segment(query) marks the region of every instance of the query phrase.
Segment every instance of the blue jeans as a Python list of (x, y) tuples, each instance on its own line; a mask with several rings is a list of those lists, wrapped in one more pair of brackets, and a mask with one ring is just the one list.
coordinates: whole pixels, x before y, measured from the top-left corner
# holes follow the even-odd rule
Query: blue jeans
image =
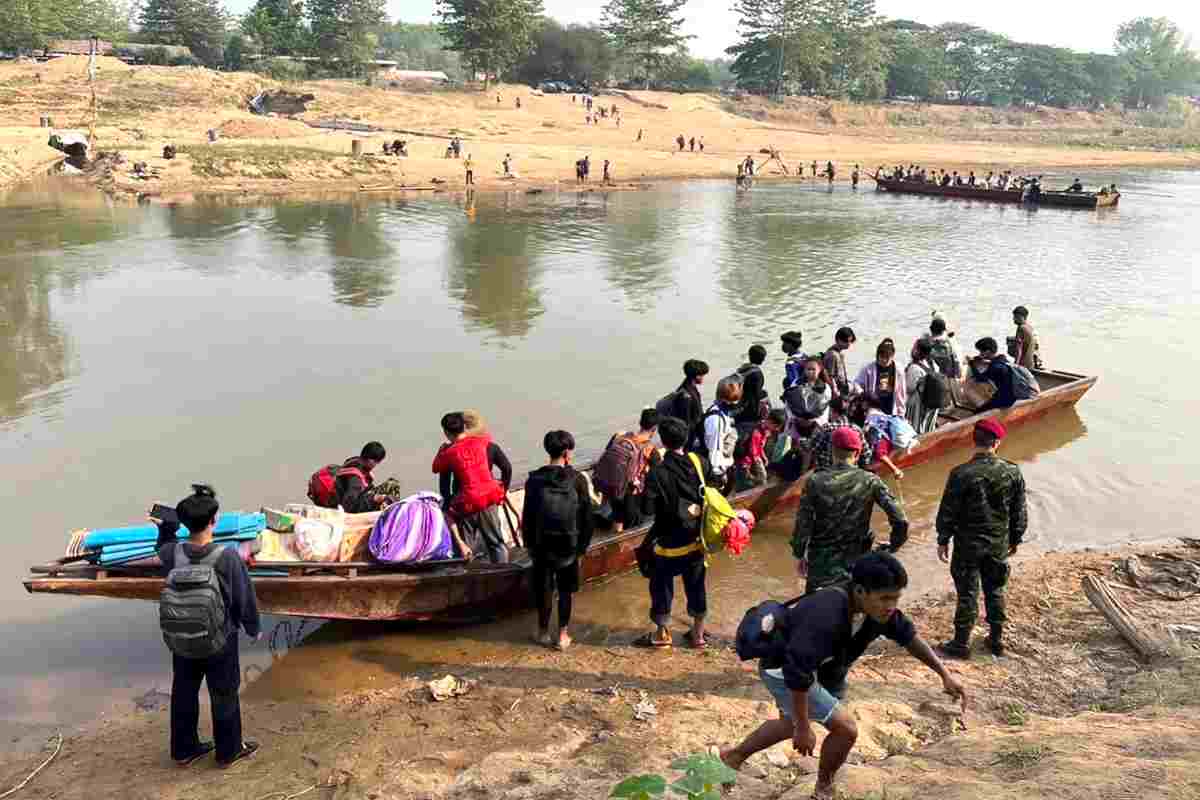
[[(809, 719), (829, 729), (829, 722), (839, 704), (839, 700), (819, 683), (814, 682), (807, 692)], [(783, 719), (792, 719), (792, 694), (786, 685), (781, 671), (777, 669), (766, 670), (760, 666), (759, 675), (774, 700)]]

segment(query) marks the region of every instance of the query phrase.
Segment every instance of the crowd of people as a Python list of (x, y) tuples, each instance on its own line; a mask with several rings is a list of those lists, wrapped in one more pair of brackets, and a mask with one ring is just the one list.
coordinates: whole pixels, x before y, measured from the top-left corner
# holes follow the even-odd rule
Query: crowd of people
[[(573, 599), (581, 584), (580, 561), (591, 545), (598, 521), (606, 518), (616, 531), (653, 520), (637, 551), (639, 568), (648, 579), (651, 628), (633, 644), (659, 650), (675, 646), (670, 626), (677, 582), (681, 583), (691, 624), (682, 642), (694, 650), (708, 647), (707, 551), (701, 534), (707, 491), (726, 493), (765, 484), (770, 473), (789, 481), (808, 475), (796, 514), (791, 547), (805, 592), (786, 604), (766, 603), (746, 614), (754, 630), (767, 606), (779, 635), (738, 635), (739, 654), (759, 659), (760, 678), (776, 702), (781, 717), (762, 724), (741, 743), (717, 754), (736, 770), (754, 753), (790, 738), (801, 753), (814, 753), (813, 721), (830, 731), (821, 748), (816, 797), (832, 797), (833, 781), (858, 736), (854, 721), (843, 706), (848, 671), (870, 642), (882, 636), (894, 640), (941, 677), (945, 691), (966, 703), (967, 692), (897, 607), (908, 577), (896, 554), (907, 542), (909, 524), (902, 504), (872, 468), (882, 464), (897, 480), (904, 474), (890, 458), (934, 427), (945, 404), (961, 403), (968, 384), (992, 384), (996, 392), (980, 409), (1008, 407), (1017, 401), (1015, 372), (1040, 365), (1039, 346), (1026, 308), (1017, 307), (1007, 359), (990, 336), (977, 340), (975, 356), (963, 360), (939, 312), (911, 347), (908, 367), (900, 368), (893, 338), (878, 343), (874, 359), (852, 376), (845, 357), (858, 341), (852, 328), (842, 326), (825, 352), (807, 355), (799, 330), (780, 336), (784, 361), (780, 408), (771, 401), (763, 369), (768, 353), (760, 344), (749, 347), (747, 361), (716, 383), (714, 401), (706, 406), (701, 390), (712, 370), (702, 359), (687, 360), (680, 385), (640, 414), (635, 430), (614, 433), (588, 479), (574, 465), (575, 439), (568, 430), (549, 430), (542, 439), (548, 462), (527, 477), (519, 527), (530, 558), (538, 644), (569, 649)], [(193, 640), (185, 656), (164, 633), (175, 654), (171, 714), (171, 755), (187, 765), (215, 750), (218, 763), (225, 767), (256, 752), (258, 744), (242, 740), (237, 691), (240, 679), (237, 630), (258, 638), (260, 625), (252, 582), (238, 554), (212, 541), (219, 505), (211, 488), (200, 486), (175, 509), (190, 538), (163, 544), (159, 554), (169, 589), (204, 584), (221, 625), (216, 643), (199, 657)], [(1026, 526), (1025, 486), (1019, 468), (996, 455), (1007, 431), (990, 416), (975, 424), (973, 457), (949, 475), (936, 519), (938, 557), (949, 565), (958, 595), (953, 639), (938, 646), (943, 657), (968, 658), (982, 589), (992, 655), (1004, 655), (1006, 562), (1022, 542)], [(506, 564), (511, 556), (501, 513), (517, 514), (508, 502), (513, 466), (476, 411), (450, 412), (440, 420), (444, 441), (432, 463), (458, 557)], [(349, 513), (377, 510), (393, 502), (396, 493), (380, 491), (372, 475), (388, 455), (382, 443), (370, 442), (333, 472), (335, 503)], [(198, 690), (206, 679), (213, 699), (215, 743), (198, 739)], [(876, 505), (890, 522), (890, 540), (877, 546), (869, 526)], [(556, 609), (557, 638), (550, 633)]]

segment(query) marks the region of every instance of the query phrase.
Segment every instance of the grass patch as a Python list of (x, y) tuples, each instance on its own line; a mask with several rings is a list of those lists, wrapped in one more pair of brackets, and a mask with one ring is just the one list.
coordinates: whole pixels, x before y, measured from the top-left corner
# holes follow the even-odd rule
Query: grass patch
[(883, 748), (889, 757), (899, 755), (907, 755), (912, 752), (912, 748), (909, 743), (904, 737), (883, 731), (874, 731), (874, 737), (877, 743)]
[(888, 124), (894, 127), (925, 127), (930, 124), (929, 120), (923, 113), (914, 111), (888, 111), (886, 116)]
[[(280, 145), (192, 145), (180, 147), (179, 151), (191, 158), (193, 173), (201, 177), (218, 178), (243, 176), (285, 179), (290, 177), (286, 166), (296, 163), (314, 161), (327, 161), (345, 155), (307, 147)], [(362, 169), (352, 169), (354, 173), (371, 171), (365, 164)]]
[(1022, 743), (998, 752), (996, 759), (993, 763), (1012, 770), (1027, 770), (1037, 765), (1051, 752), (1049, 748), (1041, 744)]
[(1020, 703), (1013, 701), (1008, 701), (1001, 704), (998, 708), (1001, 717), (1006, 724), (1012, 726), (1022, 726), (1026, 724), (1028, 720), (1028, 714), (1026, 708)]

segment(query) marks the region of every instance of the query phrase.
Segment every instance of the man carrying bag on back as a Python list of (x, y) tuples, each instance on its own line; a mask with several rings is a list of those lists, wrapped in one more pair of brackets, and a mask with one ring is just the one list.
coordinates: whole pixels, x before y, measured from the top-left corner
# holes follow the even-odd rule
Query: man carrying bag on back
[[(158, 552), (167, 580), (160, 599), (160, 624), (165, 642), (174, 655), (170, 715), (171, 732), (170, 743), (171, 757), (181, 766), (188, 766), (215, 750), (217, 763), (223, 769), (258, 751), (258, 743), (243, 740), (239, 696), (240, 678), (238, 627), (257, 640), (261, 638), (260, 621), (254, 591), (246, 568), (236, 550), (212, 541), (219, 508), (213, 488), (203, 485), (193, 485), (194, 492), (175, 507), (180, 522), (191, 534), (186, 542), (166, 543)], [(202, 681), (207, 681), (211, 700), (215, 743), (198, 739), (199, 692)]]

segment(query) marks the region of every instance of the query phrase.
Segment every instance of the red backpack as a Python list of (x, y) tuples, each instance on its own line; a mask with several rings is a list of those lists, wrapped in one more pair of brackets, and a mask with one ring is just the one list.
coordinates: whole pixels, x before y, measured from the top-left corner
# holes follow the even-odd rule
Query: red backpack
[(365, 483), (369, 483), (364, 473), (356, 467), (346, 467), (335, 464), (322, 467), (310, 477), (307, 494), (309, 498), (315, 505), (325, 508), (335, 509), (339, 506), (336, 485), (337, 477), (344, 474), (349, 475), (357, 475)]

